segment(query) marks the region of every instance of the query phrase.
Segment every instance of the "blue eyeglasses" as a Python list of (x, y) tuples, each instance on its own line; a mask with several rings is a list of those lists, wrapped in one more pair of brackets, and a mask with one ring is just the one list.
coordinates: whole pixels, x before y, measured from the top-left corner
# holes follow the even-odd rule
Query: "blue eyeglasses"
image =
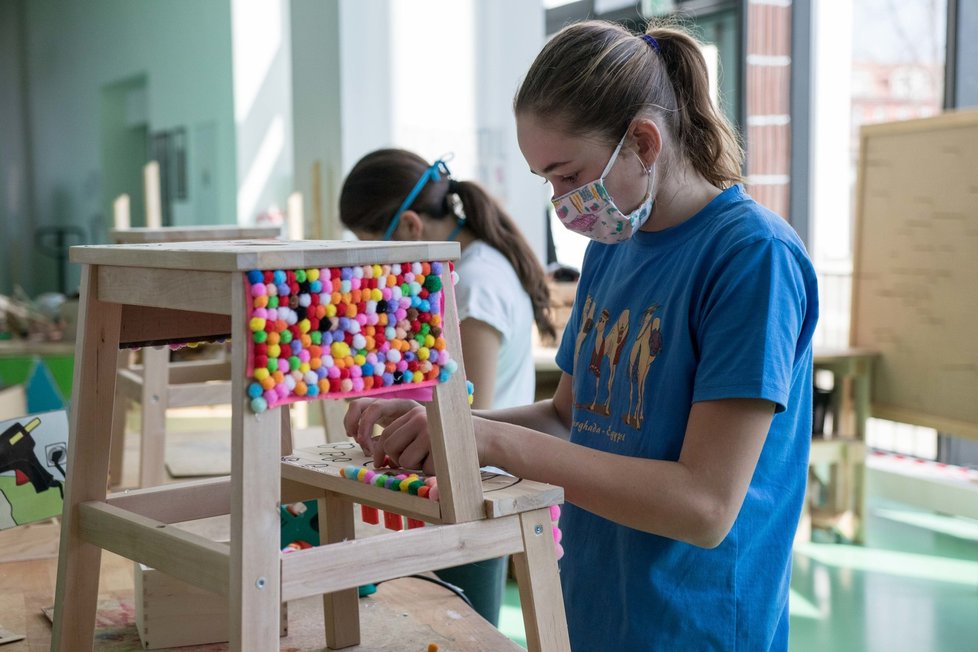
[(383, 240), (390, 241), (399, 223), (400, 218), (404, 211), (410, 207), (422, 190), (426, 184), (430, 181), (436, 182), (440, 180), (443, 173), (446, 177), (450, 176), (450, 172), (444, 160), (439, 158), (424, 172), (418, 181), (397, 210), (383, 236)]

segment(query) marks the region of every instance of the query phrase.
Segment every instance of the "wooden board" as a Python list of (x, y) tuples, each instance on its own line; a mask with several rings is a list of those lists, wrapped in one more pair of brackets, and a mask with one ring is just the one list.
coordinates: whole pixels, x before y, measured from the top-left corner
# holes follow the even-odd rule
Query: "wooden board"
[(167, 470), (172, 478), (184, 478), (226, 475), (230, 473), (231, 463), (230, 435), (227, 430), (213, 431), (209, 430), (197, 432), (167, 432), (167, 441), (165, 457)]
[(867, 484), (875, 495), (884, 495), (887, 499), (943, 514), (978, 520), (978, 471), (966, 467), (933, 463), (901, 456), (876, 453), (867, 458)]
[(70, 248), (70, 260), (74, 263), (146, 268), (195, 270), (197, 279), (200, 271), (246, 271), (254, 269), (294, 269), (325, 266), (334, 267), (374, 264), (390, 264), (407, 262), (457, 260), (460, 254), (458, 242), (386, 242), (382, 243), (355, 241), (285, 241), (268, 239), (251, 240), (74, 246)]
[(959, 436), (978, 438), (978, 340), (975, 336), (978, 307), (978, 111), (948, 113), (938, 117), (864, 127), (862, 131), (854, 260), (851, 345), (876, 349), (882, 354), (874, 368), (872, 387), (873, 416), (934, 428)]
[[(175, 579), (143, 564), (134, 563), (134, 605), (136, 626), (144, 649), (156, 649), (224, 642), (228, 641), (228, 597), (216, 594)], [(280, 636), (288, 635), (287, 603), (283, 603), (280, 615)]]
[(6, 530), (0, 531), (0, 565), (7, 562), (56, 558), (58, 553), (58, 540), (60, 533), (60, 525), (55, 519), (45, 522), (33, 523)]
[(27, 410), (26, 403), (27, 405), (25, 385), (15, 385), (8, 387), (0, 387), (0, 420), (14, 419), (26, 414)]
[(280, 227), (248, 227), (232, 225), (206, 225), (202, 226), (167, 227), (151, 228), (146, 227), (136, 228), (112, 229), (109, 235), (111, 241), (120, 244), (127, 244), (157, 242), (174, 242), (263, 238), (275, 238), (279, 236), (281, 231)]
[(22, 634), (15, 633), (0, 627), (0, 645), (11, 643), (24, 640), (26, 636)]

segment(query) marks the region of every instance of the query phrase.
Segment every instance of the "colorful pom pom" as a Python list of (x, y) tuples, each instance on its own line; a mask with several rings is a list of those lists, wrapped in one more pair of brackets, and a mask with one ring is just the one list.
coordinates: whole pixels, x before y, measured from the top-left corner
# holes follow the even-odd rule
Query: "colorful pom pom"
[(265, 409), (299, 398), (381, 391), (402, 384), (421, 384), (446, 381), (457, 368), (444, 350), (444, 340), (440, 336), (443, 264), (438, 261), (316, 269), (278, 270), (251, 270), (245, 273), (250, 299), (248, 328), (252, 334), (252, 380), (247, 390), (249, 399), (263, 398)]

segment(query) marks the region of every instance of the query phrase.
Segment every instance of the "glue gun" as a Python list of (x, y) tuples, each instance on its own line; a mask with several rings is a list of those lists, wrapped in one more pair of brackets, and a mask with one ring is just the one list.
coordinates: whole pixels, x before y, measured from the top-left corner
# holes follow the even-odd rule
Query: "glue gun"
[(41, 423), (40, 418), (33, 418), (26, 426), (16, 423), (0, 435), (0, 472), (13, 470), (22, 472), (29, 480), (38, 494), (50, 488), (59, 487), (61, 483), (42, 466), (34, 453), (35, 443), (29, 433)]

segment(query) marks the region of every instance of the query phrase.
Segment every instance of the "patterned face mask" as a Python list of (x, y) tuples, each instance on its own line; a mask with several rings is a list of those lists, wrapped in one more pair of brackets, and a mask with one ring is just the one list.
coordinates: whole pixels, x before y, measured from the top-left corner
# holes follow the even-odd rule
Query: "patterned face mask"
[(610, 172), (624, 143), (625, 135), (619, 142), (600, 177), (594, 181), (552, 200), (557, 216), (565, 227), (570, 230), (602, 243), (615, 244), (628, 240), (648, 219), (651, 213), (654, 201), (653, 192), (654, 164), (649, 170), (649, 182), (647, 194), (637, 209), (626, 216), (619, 210), (604, 185), (604, 180)]

